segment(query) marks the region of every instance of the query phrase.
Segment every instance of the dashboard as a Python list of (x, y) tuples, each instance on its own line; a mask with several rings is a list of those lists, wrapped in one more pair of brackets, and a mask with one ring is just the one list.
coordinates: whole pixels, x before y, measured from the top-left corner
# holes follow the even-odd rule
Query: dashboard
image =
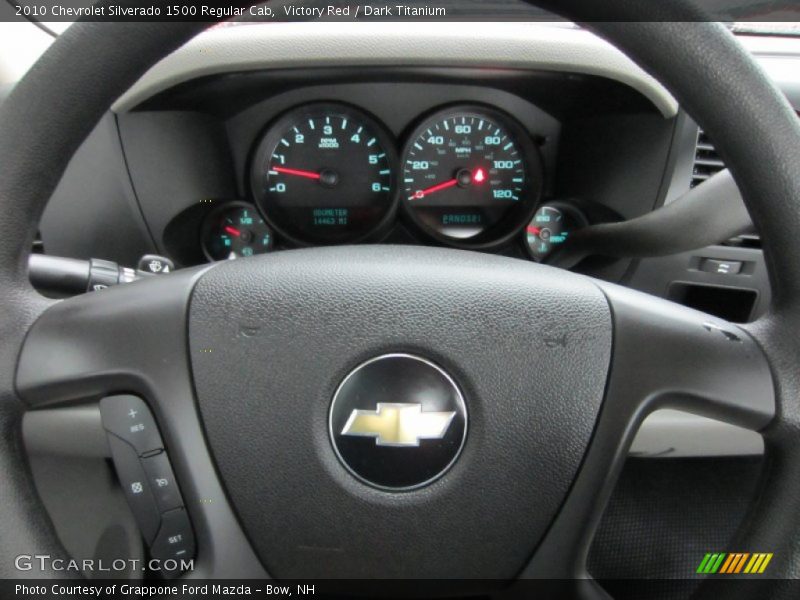
[[(302, 247), (338, 244), (416, 244), (449, 246), (547, 263), (554, 250), (576, 230), (590, 224), (632, 219), (670, 202), (725, 165), (712, 143), (661, 86), (617, 50), (588, 32), (574, 27), (503, 23), (462, 24), (444, 29), (434, 24), (335, 24), (291, 23), (277, 27), (243, 26), (211, 29), (162, 61), (119, 99), (75, 155), (41, 221), (41, 240), (47, 254), (77, 258), (102, 258), (133, 266), (143, 254), (164, 254), (180, 267)], [(755, 318), (768, 304), (770, 289), (756, 232), (744, 238), (673, 256), (636, 260), (590, 256), (572, 269), (678, 301), (738, 322)], [(793, 40), (742, 37), (795, 104), (800, 107)]]
[[(518, 23), (461, 24), (444, 29), (434, 24), (335, 25), (294, 23), (277, 27), (243, 26), (211, 29), (162, 61), (121, 97), (75, 155), (42, 220), (41, 236), (46, 254), (79, 258), (102, 258), (133, 266), (143, 254), (164, 254), (180, 267), (308, 246), (375, 243), (442, 245), (542, 262), (577, 229), (594, 223), (633, 219), (670, 202), (723, 164), (712, 144), (662, 86), (607, 43), (580, 28)], [(753, 319), (768, 304), (769, 288), (757, 236), (678, 256), (638, 260), (589, 257), (572, 269), (701, 307), (737, 306), (725, 319)], [(796, 103), (792, 76), (796, 61), (786, 41), (744, 37)], [(735, 272), (706, 272), (705, 265), (732, 262)], [(740, 289), (741, 303), (726, 298)]]
[[(664, 88), (607, 43), (579, 28), (515, 23), (464, 23), (444, 30), (437, 24), (291, 24), (273, 27), (243, 26), (209, 30), (158, 64), (116, 102), (75, 155), (41, 221), (41, 241), (47, 254), (77, 258), (101, 258), (132, 266), (146, 253), (165, 255), (181, 267), (305, 247), (341, 244), (417, 244), (447, 246), (547, 263), (554, 249), (581, 226), (640, 217), (675, 199), (723, 163), (712, 144)], [(635, 260), (594, 256), (581, 261), (573, 270), (687, 304), (735, 321), (753, 320), (769, 303), (770, 288), (756, 231), (751, 236), (672, 256)], [(799, 53), (792, 40), (741, 38), (800, 109)], [(695, 433), (677, 440), (676, 433), (687, 428), (667, 425), (633, 449), (643, 455), (697, 454)], [(715, 438), (718, 453), (758, 452), (760, 441), (691, 417), (705, 439)], [(725, 265), (725, 270), (705, 270), (705, 264)]]
[[(658, 203), (660, 179), (674, 126), (650, 102), (626, 86), (600, 77), (503, 69), (423, 68), (373, 68), (298, 69), (214, 75), (170, 88), (115, 118), (124, 161), (130, 172), (133, 190), (160, 251), (183, 266), (308, 246), (361, 243), (385, 243), (439, 245), (504, 254), (541, 262), (578, 226), (642, 215)], [(632, 159), (640, 172), (653, 174), (634, 181), (625, 181)]]
[[(619, 53), (587, 32), (561, 27), (532, 27), (528, 24), (465, 24), (443, 37), (436, 24), (396, 27), (376, 24), (377, 47), (366, 49), (364, 28), (295, 23), (273, 28), (246, 26), (210, 30), (158, 65), (116, 103), (75, 157), (41, 222), (45, 253), (80, 258), (101, 257), (131, 266), (145, 253), (165, 254), (179, 267), (307, 246), (378, 243), (439, 245), (488, 252), (541, 262), (577, 228), (590, 223), (626, 219), (647, 213), (665, 200), (663, 177), (674, 135), (677, 106), (668, 94)], [(576, 269), (616, 281), (625, 274), (627, 263), (596, 258)], [(286, 63), (286, 46), (301, 37), (299, 65)]]

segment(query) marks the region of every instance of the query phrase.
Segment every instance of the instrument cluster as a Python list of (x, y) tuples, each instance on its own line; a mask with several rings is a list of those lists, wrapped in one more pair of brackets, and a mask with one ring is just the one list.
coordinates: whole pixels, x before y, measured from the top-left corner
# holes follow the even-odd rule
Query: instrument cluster
[(386, 127), (364, 111), (342, 103), (318, 102), (293, 108), (272, 122), (260, 136), (253, 150), (249, 173), (249, 187), (253, 205), (239, 201), (223, 204), (208, 215), (202, 229), (203, 251), (209, 260), (231, 259), (271, 251), (278, 240), (287, 247), (381, 241), (400, 214), (422, 237), (433, 242), (460, 248), (491, 249), (518, 238), (533, 260), (541, 261), (568, 233), (567, 229), (583, 222), (562, 208), (541, 206), (544, 175), (540, 153), (530, 134), (511, 115), (485, 105), (449, 105), (419, 119), (405, 138), (402, 148)]

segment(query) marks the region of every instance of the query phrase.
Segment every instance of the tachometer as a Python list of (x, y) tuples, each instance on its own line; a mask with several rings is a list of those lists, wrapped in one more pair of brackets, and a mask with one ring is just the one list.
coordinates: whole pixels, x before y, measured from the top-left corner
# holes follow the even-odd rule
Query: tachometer
[(285, 237), (302, 244), (327, 244), (359, 241), (375, 232), (391, 218), (396, 204), (396, 187), (394, 173), (396, 157), (389, 137), (378, 124), (366, 115), (349, 107), (335, 104), (314, 104), (296, 109), (280, 118), (270, 129), (260, 143), (255, 155), (251, 180), (255, 198), (268, 222)]
[(529, 221), (541, 193), (542, 179), (540, 161), (532, 142), (520, 125), (505, 115), (484, 107), (453, 107), (433, 115), (415, 130), (411, 136), (402, 157), (402, 189), (403, 203), (412, 219), (432, 236), (452, 245), (476, 247), (489, 245), (505, 241)]

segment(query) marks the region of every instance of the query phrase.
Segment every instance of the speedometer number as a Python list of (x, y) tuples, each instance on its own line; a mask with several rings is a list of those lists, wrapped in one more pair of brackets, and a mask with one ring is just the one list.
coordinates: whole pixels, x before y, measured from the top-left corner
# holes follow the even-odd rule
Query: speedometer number
[(412, 134), (402, 160), (402, 184), (404, 205), (408, 212), (425, 230), (446, 241), (468, 245), (502, 237), (525, 224), (518, 215), (529, 216), (533, 206), (530, 202), (540, 182), (531, 180), (531, 175), (539, 171), (531, 166), (532, 145), (518, 126), (513, 126), (507, 118), (488, 110), (453, 109), (433, 116)]

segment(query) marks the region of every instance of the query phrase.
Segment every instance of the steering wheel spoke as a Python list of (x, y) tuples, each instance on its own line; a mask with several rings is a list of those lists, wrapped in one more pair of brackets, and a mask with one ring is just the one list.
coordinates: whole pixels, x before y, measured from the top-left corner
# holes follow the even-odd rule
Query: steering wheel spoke
[[(73, 422), (76, 403), (94, 411), (98, 400), (109, 398), (112, 408), (117, 395), (140, 398), (154, 415), (161, 435), (195, 533), (198, 551), (191, 577), (265, 577), (266, 573), (252, 551), (225, 496), (206, 445), (194, 398), (187, 348), (187, 310), (192, 287), (204, 270), (196, 268), (80, 296), (54, 304), (41, 315), (29, 332), (20, 356), (16, 380), (18, 393), (31, 409), (26, 420), (26, 434), (36, 436), (36, 424), (47, 426), (63, 411), (65, 423)], [(110, 435), (108, 444), (118, 466), (129, 458), (125, 453), (129, 445)], [(86, 453), (99, 454), (97, 439), (103, 440), (103, 432), (94, 432), (86, 438)], [(142, 519), (143, 533), (150, 538), (155, 537), (158, 521)], [(129, 496), (135, 515), (147, 513), (134, 496)], [(81, 454), (80, 440), (73, 440), (66, 451)], [(49, 447), (58, 451), (61, 445), (53, 441)], [(160, 519), (163, 528), (167, 510)], [(37, 420), (37, 412), (47, 417)], [(93, 418), (99, 428), (99, 417)]]
[[(682, 306), (611, 284), (600, 284), (608, 299), (613, 319), (614, 343), (605, 398), (591, 443), (569, 496), (532, 560), (521, 574), (521, 578), (588, 579), (586, 560), (594, 534), (623, 465), (636, 432), (645, 418), (656, 409), (672, 408), (711, 418), (756, 431), (764, 429), (775, 416), (774, 386), (768, 362), (758, 343), (743, 329), (733, 324)], [(581, 584), (574, 589), (577, 598), (604, 598), (594, 585)]]

